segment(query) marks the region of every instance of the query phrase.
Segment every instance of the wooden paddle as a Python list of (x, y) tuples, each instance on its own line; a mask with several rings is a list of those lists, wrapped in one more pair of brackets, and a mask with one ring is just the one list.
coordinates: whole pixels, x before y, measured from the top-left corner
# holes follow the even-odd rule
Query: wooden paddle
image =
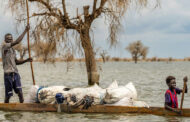
[(184, 99), (184, 95), (186, 88), (187, 83), (186, 85), (188, 78), (187, 80), (187, 75), (185, 78), (184, 76), (183, 82), (184, 80), (183, 90), (181, 100), (180, 110), (182, 111), (183, 103)]
[[(30, 44), (29, 39), (29, 32), (28, 30), (27, 34), (28, 48), (29, 58), (31, 58)], [(27, 25), (29, 25), (29, 11), (28, 0), (26, 0), (27, 16)], [(31, 61), (30, 63), (31, 69), (33, 82), (33, 85), (35, 85), (35, 81), (33, 69), (33, 65)]]

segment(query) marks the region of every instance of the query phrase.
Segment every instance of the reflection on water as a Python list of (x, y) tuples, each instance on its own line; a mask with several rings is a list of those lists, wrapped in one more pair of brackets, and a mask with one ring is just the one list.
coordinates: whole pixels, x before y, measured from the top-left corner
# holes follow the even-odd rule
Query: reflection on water
[(20, 120), (21, 119), (23, 115), (22, 114), (18, 112), (14, 112), (10, 113), (9, 112), (7, 113), (3, 116), (7, 119), (5, 120), (14, 121), (15, 122)]
[[(136, 64), (132, 62), (109, 62), (104, 64), (98, 63), (102, 66), (102, 71), (100, 71), (100, 87), (106, 88), (115, 78), (119, 83), (119, 85), (124, 85), (129, 82), (133, 82), (137, 90), (138, 94), (138, 99), (146, 102), (152, 106), (163, 106), (164, 102), (164, 94), (167, 88), (167, 86), (165, 82), (165, 78), (169, 75), (173, 75), (176, 77), (177, 85), (178, 87), (182, 88), (183, 84), (182, 78), (187, 75), (190, 79), (190, 62), (174, 62), (170, 63), (160, 62), (153, 62), (151, 63), (143, 62)], [(177, 121), (183, 122), (190, 121), (190, 118), (182, 117), (167, 117), (151, 115), (141, 114), (79, 114), (55, 113), (43, 112), (39, 113), (31, 112), (4, 112), (0, 111), (0, 121), (12, 121), (27, 122), (25, 121), (34, 122), (63, 122), (61, 121), (70, 122), (98, 122), (116, 122), (120, 121), (129, 122), (170, 122)], [(50, 64), (34, 63), (34, 70), (35, 74), (36, 84), (45, 86), (60, 85), (65, 85), (69, 87), (82, 87), (87, 86), (87, 78), (86, 71), (84, 63), (73, 63), (72, 66), (73, 68), (68, 72), (66, 72), (66, 63), (57, 63), (54, 65)], [(30, 69), (30, 64), (18, 66), (18, 67), (23, 87), (23, 90), (25, 97), (32, 84), (32, 81)], [(1, 78), (0, 87), (0, 101), (3, 102), (4, 97), (4, 93), (3, 74), (2, 65), (0, 65), (0, 80)], [(185, 95), (184, 108), (190, 108), (190, 95), (189, 93)], [(11, 98), (11, 102), (18, 102), (18, 98), (16, 94)], [(179, 102), (181, 96), (178, 96)]]
[(167, 117), (167, 121), (170, 122), (182, 122), (183, 119), (182, 118), (172, 117)]

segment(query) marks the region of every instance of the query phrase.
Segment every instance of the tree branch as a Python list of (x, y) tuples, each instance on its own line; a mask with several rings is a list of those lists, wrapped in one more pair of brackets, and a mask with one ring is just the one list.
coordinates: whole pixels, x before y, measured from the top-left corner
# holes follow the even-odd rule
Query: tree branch
[(64, 16), (68, 17), (68, 15), (66, 9), (65, 0), (62, 0), (62, 6), (63, 8)]
[(28, 0), (31, 2), (37, 2), (42, 4), (50, 11), (52, 11), (52, 7), (46, 2), (45, 2), (42, 0)]
[(97, 18), (99, 15), (100, 17), (101, 12), (102, 14), (103, 8), (105, 4), (108, 0), (101, 0), (101, 2), (99, 8), (96, 9), (97, 0), (94, 0), (93, 9), (93, 10), (92, 14), (88, 17), (92, 18), (90, 19), (92, 23), (93, 21), (93, 20)]
[(46, 7), (49, 11), (50, 12), (38, 13), (34, 13), (33, 16), (52, 16), (58, 19), (66, 29), (77, 29), (77, 25), (74, 24), (70, 22), (69, 18), (67, 14), (65, 4), (65, 0), (62, 0), (63, 9), (64, 13), (64, 15), (62, 15), (62, 12), (61, 14), (59, 10), (60, 15), (59, 15), (55, 12), (53, 10), (49, 3), (45, 2), (42, 0), (28, 0), (31, 2), (36, 2), (40, 3)]
[[(28, 18), (24, 18), (18, 19), (20, 18), (14, 18), (18, 21), (26, 21), (27, 19)], [(29, 16), (29, 18), (32, 18), (34, 16)]]
[[(33, 13), (32, 17), (33, 16), (52, 16), (57, 18), (57, 16), (53, 13), (49, 13), (45, 12), (43, 13)], [(58, 19), (60, 19), (59, 17)]]
[(77, 24), (76, 26), (73, 22), (72, 24), (69, 18), (68, 14), (66, 10), (66, 7), (65, 0), (62, 0), (62, 5), (64, 14), (62, 18), (62, 24), (63, 24), (65, 28), (70, 29), (77, 29)]
[(69, 19), (68, 14), (66, 10), (65, 0), (62, 0), (62, 5), (64, 14), (62, 18), (62, 23), (68, 24), (72, 24), (71, 23)]
[(85, 21), (86, 23), (89, 19), (89, 6), (85, 6), (83, 7), (84, 11), (84, 15)]
[(97, 0), (94, 0), (93, 7), (93, 12), (91, 13), (95, 13), (96, 9)]
[(34, 13), (33, 16), (52, 16), (58, 19), (62, 24), (64, 28), (69, 29), (77, 29), (77, 25), (71, 23), (69, 24), (65, 22), (60, 18), (56, 16), (52, 13), (49, 13), (45, 12), (43, 13)]
[[(45, 2), (42, 0), (28, 0), (31, 2), (36, 2), (41, 4), (45, 6), (49, 11), (51, 15), (52, 16), (56, 17), (59, 21), (60, 20), (60, 16), (55, 12), (53, 10), (50, 4), (46, 2)], [(45, 13), (47, 13), (46, 11)], [(48, 14), (49, 14), (49, 13), (48, 12)]]
[(107, 1), (108, 0), (101, 0), (100, 7), (94, 11), (93, 16), (94, 19), (98, 17), (101, 13), (105, 4)]

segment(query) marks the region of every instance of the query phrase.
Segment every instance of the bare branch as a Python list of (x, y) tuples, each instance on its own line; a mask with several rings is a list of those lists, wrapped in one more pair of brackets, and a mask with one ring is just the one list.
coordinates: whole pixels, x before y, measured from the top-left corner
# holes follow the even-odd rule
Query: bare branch
[(66, 10), (65, 0), (62, 0), (62, 4), (64, 15), (64, 16), (68, 17), (68, 14)]
[[(21, 18), (23, 19), (18, 18), (14, 18), (18, 21), (26, 21), (28, 19), (26, 18)], [(34, 16), (29, 16), (29, 18), (32, 18)]]
[(69, 18), (68, 15), (68, 14), (66, 10), (66, 7), (65, 0), (62, 0), (62, 4), (64, 15), (62, 17), (62, 23), (66, 29), (77, 29), (77, 24), (76, 26), (73, 22), (72, 24)]
[(57, 9), (60, 14), (59, 16), (54, 10), (53, 12), (53, 9), (49, 3), (44, 1), (45, 0), (28, 0), (31, 2), (35, 2), (39, 3), (43, 5), (48, 9), (50, 13), (44, 12), (45, 13), (35, 14), (34, 12), (33, 16), (37, 16), (44, 15), (52, 16), (56, 17), (60, 22), (62, 20), (60, 18), (62, 17), (60, 17), (62, 14), (60, 10), (58, 9)]
[(104, 6), (107, 1), (108, 0), (101, 0), (101, 2), (99, 8), (96, 9), (97, 0), (94, 0), (93, 9), (93, 11), (91, 15), (89, 13), (89, 6), (85, 6), (83, 7), (84, 11), (85, 23), (87, 23), (89, 26), (90, 27), (92, 22), (102, 13), (103, 9)]
[(87, 20), (89, 20), (89, 6), (85, 6), (83, 7), (84, 11), (84, 14), (85, 22), (91, 22)]
[(32, 17), (33, 16), (51, 16), (56, 17), (59, 21), (60, 18), (55, 15), (54, 13), (49, 13), (45, 12), (43, 13), (33, 13)]
[(42, 4), (51, 12), (52, 11), (52, 7), (46, 2), (42, 0), (28, 0), (31, 2), (37, 2)]
[(96, 19), (102, 12), (104, 6), (107, 1), (108, 0), (101, 0), (101, 2), (99, 8), (93, 11), (92, 15), (93, 19)]
[(58, 21), (60, 21), (65, 28), (68, 29), (76, 29), (77, 27), (77, 25), (70, 23), (67, 22), (63, 16), (62, 18), (57, 16), (53, 13), (49, 13), (45, 12), (43, 13), (34, 13), (33, 16), (52, 16), (58, 19)]
[(96, 8), (97, 0), (94, 0), (93, 7), (93, 14), (96, 10)]

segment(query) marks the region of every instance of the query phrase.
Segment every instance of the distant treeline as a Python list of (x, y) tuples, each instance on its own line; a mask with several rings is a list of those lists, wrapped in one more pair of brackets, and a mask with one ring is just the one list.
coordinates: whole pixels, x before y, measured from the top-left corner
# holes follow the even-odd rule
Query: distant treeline
[[(164, 62), (179, 61), (190, 61), (190, 57), (184, 58), (185, 59), (180, 59), (170, 58), (172, 57), (168, 58), (163, 58), (151, 57), (153, 58), (139, 59), (138, 60), (138, 61), (151, 62)], [(114, 57), (109, 60), (107, 61), (123, 61), (130, 62), (135, 61), (131, 58), (122, 58)]]
[[(190, 61), (190, 57), (189, 57), (182, 59), (178, 59), (170, 57), (169, 58), (165, 58), (151, 57), (153, 58), (139, 59), (138, 60), (138, 61), (143, 62), (171, 62), (175, 61), (173, 62), (178, 61)], [(126, 62), (133, 62), (135, 61), (131, 58), (126, 58), (112, 57), (108, 57), (110, 56), (103, 58), (105, 59), (101, 58), (96, 58), (96, 61), (101, 62), (112, 62), (110, 61), (119, 62), (119, 61)], [(68, 58), (56, 58), (55, 57), (54, 62), (76, 62), (74, 61), (79, 62), (84, 62), (85, 60), (85, 58), (79, 58), (75, 59), (74, 57), (70, 57)], [(34, 62), (43, 62), (43, 59), (34, 59)], [(49, 61), (52, 62), (52, 59)], [(0, 60), (1, 61), (2, 61), (1, 57)]]

